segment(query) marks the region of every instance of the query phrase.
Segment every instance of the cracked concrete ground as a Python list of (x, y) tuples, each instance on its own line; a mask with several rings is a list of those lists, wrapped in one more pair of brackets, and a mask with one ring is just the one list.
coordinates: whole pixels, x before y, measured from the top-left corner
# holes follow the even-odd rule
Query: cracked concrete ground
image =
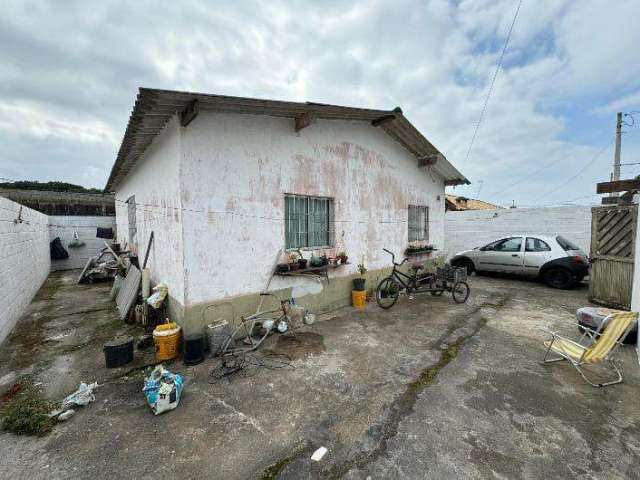
[[(586, 304), (586, 286), (566, 292), (519, 280), (481, 277), (471, 277), (472, 295), (467, 305), (456, 305), (449, 296), (404, 298), (388, 312), (371, 305), (363, 312), (343, 309), (302, 330), (297, 341), (273, 335), (264, 349), (293, 355), (292, 368), (274, 370), (252, 369), (251, 375), (211, 384), (209, 373), (218, 363), (212, 359), (192, 368), (176, 362), (167, 366), (186, 375), (186, 388), (179, 408), (154, 418), (144, 402), (141, 373), (104, 370), (101, 348), (105, 338), (134, 328), (119, 324), (105, 285), (78, 287), (68, 280), (75, 274), (59, 273), (51, 276), (12, 336), (0, 347), (0, 382), (6, 387), (22, 375), (30, 375), (50, 398), (59, 398), (72, 391), (80, 380), (102, 382), (95, 401), (45, 437), (33, 438), (0, 433), (0, 471), (9, 478), (195, 478), (258, 479), (268, 473), (280, 478), (572, 478), (634, 478), (640, 462), (640, 423), (637, 419), (639, 368), (632, 346), (620, 352), (626, 383), (600, 390), (585, 384), (568, 365), (542, 366), (542, 325), (575, 336), (572, 324), (576, 307)], [(330, 451), (320, 463), (310, 462), (310, 454), (322, 445)], [(137, 353), (135, 366), (144, 364), (149, 359)], [(50, 381), (52, 372), (64, 372), (61, 379)]]

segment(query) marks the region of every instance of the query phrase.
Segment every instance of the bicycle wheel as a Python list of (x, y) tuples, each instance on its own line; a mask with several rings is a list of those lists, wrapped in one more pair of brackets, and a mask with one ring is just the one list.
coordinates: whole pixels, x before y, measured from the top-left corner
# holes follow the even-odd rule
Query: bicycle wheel
[(387, 277), (380, 282), (376, 291), (376, 301), (379, 306), (384, 309), (389, 309), (395, 304), (399, 296), (400, 288), (398, 282), (391, 277)]
[(456, 303), (465, 303), (469, 296), (470, 292), (470, 288), (466, 282), (458, 282), (453, 285), (452, 292), (452, 297)]

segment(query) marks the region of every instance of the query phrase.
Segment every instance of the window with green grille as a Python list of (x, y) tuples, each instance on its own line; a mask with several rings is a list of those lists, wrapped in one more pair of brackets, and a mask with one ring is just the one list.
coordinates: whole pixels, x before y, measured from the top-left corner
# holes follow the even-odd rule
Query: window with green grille
[(285, 247), (289, 249), (311, 247), (326, 247), (332, 245), (333, 202), (331, 198), (294, 195), (285, 195)]
[(408, 210), (408, 238), (409, 242), (418, 241), (428, 241), (429, 237), (428, 214), (428, 207), (422, 206), (409, 205)]

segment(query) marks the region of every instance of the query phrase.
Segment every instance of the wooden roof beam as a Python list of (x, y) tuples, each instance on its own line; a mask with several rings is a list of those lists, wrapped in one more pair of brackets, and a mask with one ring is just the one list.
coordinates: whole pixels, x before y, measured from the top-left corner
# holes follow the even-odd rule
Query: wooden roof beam
[(629, 179), (627, 180), (622, 180), (606, 182), (598, 183), (597, 186), (597, 192), (598, 194), (619, 192), (633, 190), (640, 190), (640, 179)]
[(181, 113), (180, 118), (180, 122), (182, 127), (187, 127), (197, 116), (199, 112), (199, 104), (196, 98), (189, 103)]
[(305, 128), (315, 123), (317, 118), (309, 112), (305, 112), (296, 116), (294, 120), (295, 129), (296, 133)]

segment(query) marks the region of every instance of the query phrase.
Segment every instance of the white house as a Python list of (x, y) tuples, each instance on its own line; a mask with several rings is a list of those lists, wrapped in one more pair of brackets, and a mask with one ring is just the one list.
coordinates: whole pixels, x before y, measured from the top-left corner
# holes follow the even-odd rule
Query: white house
[(267, 288), (278, 252), (300, 248), (306, 256), (344, 249), (350, 258), (349, 264), (330, 270), (328, 281), (314, 276), (274, 277), (268, 288), (317, 310), (349, 303), (350, 282), (363, 258), (368, 269), (369, 289), (391, 262), (383, 247), (401, 256), (411, 240), (428, 242), (441, 250), (444, 246), (445, 186), (469, 182), (404, 116), (401, 110), (373, 110), (312, 103), (298, 103), (150, 89), (140, 89), (129, 123), (106, 189), (115, 193), (118, 239), (143, 256), (151, 231), (155, 233), (148, 264), (153, 282), (165, 282), (170, 288), (170, 314), (188, 330), (201, 327), (215, 318), (234, 318), (255, 311), (259, 292)]

